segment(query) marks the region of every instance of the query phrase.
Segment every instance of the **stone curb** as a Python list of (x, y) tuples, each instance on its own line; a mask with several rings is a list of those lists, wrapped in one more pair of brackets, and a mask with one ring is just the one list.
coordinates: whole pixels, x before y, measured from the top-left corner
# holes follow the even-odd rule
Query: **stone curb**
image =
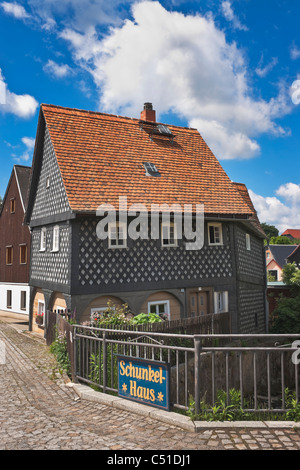
[(189, 417), (173, 412), (168, 412), (163, 410), (159, 410), (146, 405), (141, 404), (115, 396), (106, 394), (93, 390), (88, 386), (76, 383), (67, 384), (72, 387), (74, 391), (81, 399), (95, 402), (133, 413), (143, 416), (152, 418), (158, 421), (184, 429), (184, 430), (197, 433), (204, 430), (219, 429), (270, 429), (300, 429), (300, 423), (289, 421), (242, 421), (222, 422), (192, 421)]

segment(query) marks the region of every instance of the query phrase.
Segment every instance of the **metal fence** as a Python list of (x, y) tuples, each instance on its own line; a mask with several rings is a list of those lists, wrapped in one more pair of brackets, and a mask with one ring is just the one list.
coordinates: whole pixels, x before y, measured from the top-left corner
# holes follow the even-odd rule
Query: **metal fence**
[(241, 408), (250, 412), (280, 412), (287, 411), (286, 400), (286, 390), (292, 393), (298, 402), (299, 386), (297, 349), (300, 342), (300, 335), (237, 335), (231, 334), (197, 335), (168, 334), (160, 332), (146, 332), (86, 327), (75, 324), (73, 336), (74, 351), (73, 376), (75, 380), (93, 385), (105, 393), (118, 393), (117, 356), (121, 355), (170, 363), (170, 378), (171, 402), (174, 408), (188, 409), (192, 399), (197, 415), (204, 406), (213, 406), (219, 389), (225, 392), (227, 404), (230, 404), (230, 390), (238, 390)]

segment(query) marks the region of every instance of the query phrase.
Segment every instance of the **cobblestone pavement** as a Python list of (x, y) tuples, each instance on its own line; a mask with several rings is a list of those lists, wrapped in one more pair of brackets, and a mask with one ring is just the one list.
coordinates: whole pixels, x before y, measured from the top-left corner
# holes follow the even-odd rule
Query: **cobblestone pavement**
[(0, 365), (0, 450), (82, 450), (135, 451), (139, 450), (188, 452), (194, 450), (300, 450), (300, 432), (295, 429), (232, 429), (210, 429), (195, 433), (185, 431), (173, 426), (163, 424), (153, 419), (136, 415), (93, 402), (81, 401), (67, 385), (58, 370), (55, 360), (42, 340), (25, 331), (18, 330), (8, 323), (0, 320), (0, 341), (5, 344), (5, 358)]

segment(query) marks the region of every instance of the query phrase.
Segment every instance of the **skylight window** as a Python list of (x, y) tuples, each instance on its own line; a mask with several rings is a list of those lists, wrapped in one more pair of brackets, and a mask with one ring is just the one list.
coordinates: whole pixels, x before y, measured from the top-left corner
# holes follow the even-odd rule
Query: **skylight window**
[(158, 124), (157, 127), (158, 132), (163, 135), (165, 135), (172, 136), (172, 132), (171, 131), (167, 126), (162, 124)]
[(158, 170), (155, 165), (150, 162), (144, 162), (143, 164), (146, 171), (146, 175), (149, 176), (160, 176), (160, 174)]

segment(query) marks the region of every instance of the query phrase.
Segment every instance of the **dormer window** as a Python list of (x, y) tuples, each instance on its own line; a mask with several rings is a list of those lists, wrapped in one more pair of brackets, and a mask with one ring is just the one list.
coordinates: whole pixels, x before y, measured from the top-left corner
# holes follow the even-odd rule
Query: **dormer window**
[(157, 168), (153, 163), (149, 162), (144, 162), (143, 164), (146, 171), (146, 176), (160, 176), (160, 174)]

